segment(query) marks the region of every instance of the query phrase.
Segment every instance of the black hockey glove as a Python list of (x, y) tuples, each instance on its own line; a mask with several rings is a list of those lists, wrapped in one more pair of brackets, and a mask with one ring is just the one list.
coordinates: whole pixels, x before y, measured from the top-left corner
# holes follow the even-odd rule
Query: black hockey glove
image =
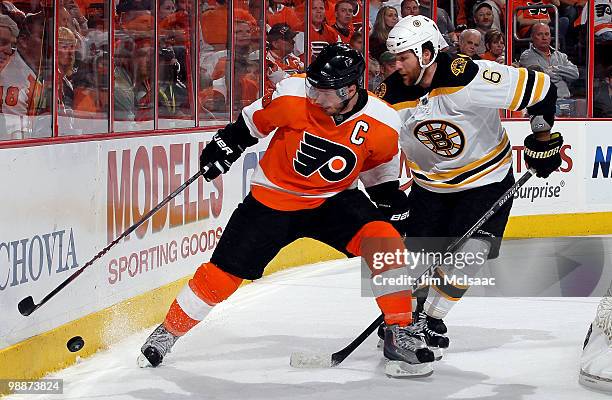
[(371, 199), (377, 207), (403, 237), (407, 230), (406, 223), (409, 213), (409, 208), (407, 195), (399, 189), (399, 181), (390, 181), (378, 185), (372, 186), (366, 189)]
[(228, 171), (231, 165), (238, 160), (246, 148), (257, 143), (257, 139), (250, 135), (250, 133), (241, 115), (234, 124), (228, 124), (225, 128), (221, 129), (213, 136), (213, 140), (206, 145), (200, 156), (200, 169), (205, 170), (203, 174), (204, 178), (209, 181)]
[(525, 160), (528, 166), (536, 170), (536, 176), (543, 178), (547, 178), (551, 173), (559, 168), (561, 164), (561, 158), (560, 151), (563, 144), (563, 139), (560, 133), (556, 132), (550, 134), (550, 139), (545, 141), (536, 140), (536, 134), (532, 133), (526, 137), (524, 142), (525, 150)]

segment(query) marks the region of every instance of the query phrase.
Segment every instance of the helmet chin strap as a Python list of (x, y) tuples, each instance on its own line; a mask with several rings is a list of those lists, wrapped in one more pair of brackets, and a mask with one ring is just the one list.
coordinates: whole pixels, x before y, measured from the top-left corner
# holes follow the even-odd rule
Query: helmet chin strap
[[(358, 90), (356, 90), (354, 95), (349, 98), (342, 101), (340, 110), (335, 114), (333, 115), (336, 116), (341, 115), (351, 100), (358, 94)], [(340, 93), (338, 92), (342, 89), (340, 89), (336, 90), (336, 92), (339, 97), (343, 97), (342, 93)]]
[(432, 65), (435, 60), (436, 57), (434, 56), (428, 64), (424, 65), (423, 65), (422, 61), (422, 57), (423, 56), (419, 57), (419, 64), (421, 68), (420, 74), (415, 82), (415, 85), (418, 85), (421, 81), (425, 72), (425, 71), (428, 67)]

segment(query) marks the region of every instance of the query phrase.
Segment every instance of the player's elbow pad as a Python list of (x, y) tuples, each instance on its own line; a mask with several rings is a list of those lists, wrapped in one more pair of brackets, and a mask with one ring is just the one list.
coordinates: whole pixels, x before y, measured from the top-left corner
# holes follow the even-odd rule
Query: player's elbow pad
[(530, 116), (531, 126), (532, 132), (536, 133), (541, 132), (546, 132), (551, 130), (554, 124), (556, 110), (557, 88), (554, 83), (550, 82), (550, 86), (548, 92), (542, 100), (532, 106), (527, 108), (527, 110)]

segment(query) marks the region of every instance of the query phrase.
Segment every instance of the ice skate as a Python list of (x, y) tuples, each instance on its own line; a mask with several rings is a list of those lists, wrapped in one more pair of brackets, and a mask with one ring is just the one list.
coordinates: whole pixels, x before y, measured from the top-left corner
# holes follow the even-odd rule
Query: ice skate
[(141, 353), (137, 360), (139, 367), (143, 368), (152, 367), (156, 367), (160, 364), (167, 353), (171, 352), (171, 349), (179, 337), (174, 335), (168, 331), (167, 331), (162, 322), (151, 334), (141, 348)]
[(449, 338), (445, 335), (447, 332), (447, 328), (442, 319), (433, 318), (425, 314), (425, 312), (420, 312), (417, 318), (420, 321), (426, 321), (423, 325), (423, 333), (428, 347), (434, 354), (435, 360), (438, 361), (443, 358), (443, 349), (447, 349), (449, 346)]
[(432, 363), (434, 360), (434, 353), (428, 348), (423, 335), (423, 328), (419, 323), (414, 323), (405, 327), (394, 325), (387, 326), (384, 330), (385, 334), (383, 353), (386, 359), (385, 372), (389, 377), (422, 377), (431, 375), (433, 372)]

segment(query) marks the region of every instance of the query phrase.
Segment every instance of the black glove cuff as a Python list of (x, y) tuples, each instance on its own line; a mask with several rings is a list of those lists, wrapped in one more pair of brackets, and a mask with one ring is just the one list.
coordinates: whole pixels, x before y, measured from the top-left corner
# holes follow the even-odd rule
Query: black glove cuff
[(396, 180), (383, 183), (366, 188), (366, 190), (372, 201), (375, 203), (383, 202), (387, 199), (392, 198), (399, 189), (399, 181)]
[(536, 134), (532, 133), (526, 137), (524, 142), (525, 148), (525, 155), (530, 158), (537, 159), (543, 159), (551, 157), (560, 152), (563, 143), (563, 139), (560, 133), (556, 132), (551, 134), (551, 138), (546, 141), (541, 141), (536, 139)]

